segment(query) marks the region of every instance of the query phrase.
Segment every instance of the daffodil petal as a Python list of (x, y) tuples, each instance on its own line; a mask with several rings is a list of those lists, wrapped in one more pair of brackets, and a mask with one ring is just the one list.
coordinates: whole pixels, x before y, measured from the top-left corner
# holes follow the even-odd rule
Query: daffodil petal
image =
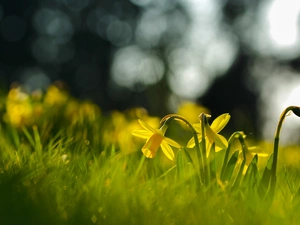
[(219, 146), (215, 146), (215, 152), (218, 152), (224, 149), (224, 148)]
[(225, 113), (221, 115), (216, 118), (213, 122), (210, 127), (211, 127), (211, 128), (215, 133), (219, 133), (227, 124), (229, 122), (230, 116), (228, 113)]
[(196, 139), (192, 138), (188, 141), (187, 146), (187, 148), (193, 148), (195, 145), (195, 140)]
[(208, 158), (211, 150), (212, 144), (210, 142), (206, 141), (206, 157)]
[(197, 133), (201, 133), (201, 120), (199, 123), (195, 124), (193, 124), (193, 126)]
[(269, 156), (269, 154), (262, 152), (263, 151), (256, 146), (252, 146), (254, 147), (248, 147), (248, 151), (253, 155), (257, 154), (257, 155), (261, 157), (265, 157)]
[(224, 139), (219, 137), (222, 136), (217, 134), (209, 127), (211, 126), (207, 125), (205, 130), (206, 130), (206, 135), (208, 139), (210, 142), (211, 143), (215, 142), (216, 146), (218, 146), (222, 148), (222, 149), (226, 149), (227, 147), (227, 141), (223, 143)]
[(257, 153), (251, 152), (251, 154), (255, 155), (256, 154), (260, 157), (267, 157), (270, 155), (266, 153)]
[(164, 142), (165, 142), (170, 145), (177, 148), (181, 148), (182, 146), (175, 141), (167, 137), (164, 137), (163, 143)]
[(154, 134), (146, 130), (134, 130), (130, 133), (132, 133), (132, 135), (145, 139), (148, 139)]
[(157, 133), (157, 131), (145, 122), (139, 119), (138, 120), (138, 121), (140, 124), (144, 129), (153, 133)]
[[(219, 134), (217, 134), (217, 135), (223, 144), (223, 145), (218, 144), (215, 149), (216, 152), (218, 152), (222, 150), (222, 149), (227, 149), (228, 145), (228, 143), (225, 137)], [(225, 148), (224, 147), (225, 145)]]
[(163, 152), (170, 160), (174, 161), (175, 155), (174, 157), (174, 153), (172, 149), (168, 144), (167, 142), (163, 141), (162, 140), (161, 147), (161, 148)]
[[(195, 140), (193, 136), (188, 142), (187, 144), (187, 148), (193, 148), (195, 145)], [(198, 139), (199, 143), (200, 143), (202, 139), (202, 135), (201, 134), (197, 134)]]

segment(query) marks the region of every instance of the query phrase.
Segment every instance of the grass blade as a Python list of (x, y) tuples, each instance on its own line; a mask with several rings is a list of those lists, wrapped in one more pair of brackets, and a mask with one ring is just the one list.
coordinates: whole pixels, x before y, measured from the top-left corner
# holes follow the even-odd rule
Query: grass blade
[(272, 172), (273, 156), (273, 154), (271, 154), (269, 158), (261, 179), (258, 189), (258, 193), (260, 196), (261, 197), (265, 197), (269, 189), (270, 185), (271, 176)]
[(221, 181), (225, 182), (229, 182), (233, 174), (233, 172), (238, 160), (239, 151), (237, 151), (239, 150), (235, 151), (228, 162), (225, 170), (224, 173), (223, 177), (221, 177)]

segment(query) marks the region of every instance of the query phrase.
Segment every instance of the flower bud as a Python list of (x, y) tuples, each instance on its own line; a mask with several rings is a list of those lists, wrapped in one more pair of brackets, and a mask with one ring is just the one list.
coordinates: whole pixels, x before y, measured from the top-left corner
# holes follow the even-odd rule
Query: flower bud
[(293, 113), (299, 117), (300, 117), (300, 108), (298, 107), (296, 107), (292, 109)]

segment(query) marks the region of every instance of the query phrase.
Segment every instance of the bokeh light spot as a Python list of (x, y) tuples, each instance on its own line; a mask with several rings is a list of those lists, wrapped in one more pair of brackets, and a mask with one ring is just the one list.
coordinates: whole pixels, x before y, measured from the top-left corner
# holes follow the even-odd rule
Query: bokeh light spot
[(110, 20), (107, 18), (109, 17), (104, 9), (100, 8), (95, 8), (89, 12), (86, 19), (86, 23), (89, 30), (94, 33), (98, 34), (101, 38), (105, 39), (106, 37), (106, 30)]
[[(300, 81), (299, 74), (291, 71), (287, 68), (278, 68), (273, 72), (272, 76), (266, 78), (266, 79), (262, 84), (261, 90), (260, 101), (259, 106), (262, 124), (262, 135), (264, 139), (268, 140), (272, 140), (281, 112), (287, 107), (291, 105), (299, 106)], [(285, 120), (281, 136), (281, 144), (291, 144), (300, 141), (300, 137), (294, 133), (298, 133), (299, 126), (300, 120), (295, 116), (293, 115)]]
[(145, 12), (140, 20), (136, 30), (136, 37), (137, 41), (141, 46), (152, 47), (156, 46), (159, 42), (162, 35), (166, 30), (167, 28), (167, 19), (165, 15), (155, 10), (147, 10), (149, 11)]
[(130, 42), (132, 34), (132, 30), (129, 24), (125, 22), (117, 20), (109, 24), (106, 31), (107, 37), (107, 39), (115, 45), (118, 46), (122, 46), (127, 44)]
[(20, 80), (23, 85), (27, 90), (28, 92), (32, 92), (38, 90), (46, 90), (46, 89), (51, 83), (51, 81), (47, 75), (40, 69), (36, 68), (31, 68), (33, 69), (28, 69), (24, 70), (20, 76)]
[(33, 24), (35, 28), (40, 34), (49, 35), (57, 39), (60, 43), (64, 43), (70, 40), (74, 32), (74, 29), (70, 19), (68, 15), (65, 13), (59, 10), (54, 10), (46, 8), (40, 8), (36, 13), (34, 17)]
[(298, 21), (300, 10), (300, 1), (296, 0), (284, 1), (286, 0), (274, 0), (271, 4), (267, 17), (269, 24), (269, 31), (272, 39), (277, 45), (282, 46), (287, 46), (294, 45), (298, 39)]
[[(290, 60), (300, 55), (299, 19), (300, 11), (300, 2), (296, 0), (287, 1), (281, 0), (272, 0), (268, 1), (264, 1), (259, 8), (257, 14), (249, 13), (243, 15), (240, 19), (237, 24), (241, 33), (243, 40), (255, 53), (265, 57), (270, 56), (285, 60)], [(255, 21), (253, 19), (255, 15)]]
[(172, 74), (169, 74), (168, 78), (168, 82), (173, 92), (177, 94), (177, 95), (186, 99), (193, 100), (200, 96), (206, 91), (209, 86), (210, 83), (208, 78), (207, 75), (201, 73), (201, 71), (197, 68), (193, 66), (189, 66), (191, 67), (185, 67), (179, 70), (175, 71), (174, 70)]
[(235, 41), (234, 37), (233, 37), (229, 34), (227, 35), (223, 34), (221, 39), (220, 37), (221, 35), (214, 38), (212, 40), (208, 46), (205, 53), (203, 53), (203, 58), (202, 62), (204, 67), (213, 74), (217, 76), (224, 74), (232, 64), (236, 57), (238, 49), (237, 44)]
[(160, 58), (157, 57), (154, 53), (150, 52), (145, 52), (136, 46), (130, 46), (128, 47), (122, 48), (117, 52), (115, 56), (114, 61), (112, 68), (112, 78), (114, 82), (120, 86), (126, 87), (135, 90), (136, 85), (149, 85), (157, 83), (163, 77), (164, 69), (164, 65)]

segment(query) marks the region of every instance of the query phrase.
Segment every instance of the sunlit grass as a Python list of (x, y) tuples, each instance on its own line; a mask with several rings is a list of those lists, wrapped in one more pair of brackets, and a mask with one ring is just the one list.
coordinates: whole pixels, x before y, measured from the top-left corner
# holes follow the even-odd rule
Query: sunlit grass
[[(131, 132), (142, 128), (137, 119), (144, 121), (156, 130), (160, 127), (159, 118), (150, 116), (144, 109), (134, 109), (123, 112), (113, 112), (105, 116), (94, 103), (78, 101), (56, 86), (51, 86), (48, 91), (37, 96), (22, 92), (20, 88), (13, 89), (8, 95), (1, 97), (0, 147), (0, 224), (47, 224), (51, 225), (68, 224), (190, 224), (298, 224), (300, 218), (298, 211), (300, 204), (300, 169), (299, 165), (300, 155), (300, 146), (280, 147), (278, 156), (277, 181), (274, 193), (268, 194), (272, 162), (269, 158), (273, 151), (273, 143), (260, 142), (256, 143), (249, 141), (242, 131), (234, 133), (231, 137), (226, 137), (226, 149), (215, 151), (215, 141), (219, 141), (214, 133), (216, 125), (211, 125), (212, 131), (201, 136), (202, 124), (197, 130), (191, 131), (178, 121), (179, 116), (172, 120), (172, 114), (163, 120), (168, 128), (162, 134), (176, 140), (182, 147), (173, 149), (175, 157), (173, 162), (162, 151), (158, 151), (155, 157), (146, 159), (141, 150), (145, 144), (144, 140), (134, 137)], [(206, 139), (210, 144), (210, 155), (204, 154), (205, 145), (188, 148), (186, 146), (194, 131), (200, 142)], [(210, 128), (206, 118), (202, 117), (203, 130)], [(200, 112), (192, 111), (189, 104), (189, 113), (198, 116)], [(268, 158), (259, 154), (266, 154)]]

